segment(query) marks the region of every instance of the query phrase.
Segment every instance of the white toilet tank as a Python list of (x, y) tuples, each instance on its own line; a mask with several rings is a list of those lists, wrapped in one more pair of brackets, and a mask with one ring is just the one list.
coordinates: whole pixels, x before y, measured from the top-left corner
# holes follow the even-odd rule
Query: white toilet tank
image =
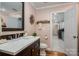
[(43, 43), (40, 43), (40, 47), (41, 49), (49, 47), (46, 45), (48, 44)]

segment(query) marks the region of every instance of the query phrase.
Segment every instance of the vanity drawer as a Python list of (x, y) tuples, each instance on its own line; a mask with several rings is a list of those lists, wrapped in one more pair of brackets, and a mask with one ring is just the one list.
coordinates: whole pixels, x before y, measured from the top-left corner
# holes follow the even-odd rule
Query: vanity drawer
[(32, 56), (39, 56), (40, 54), (40, 40), (38, 40), (35, 42), (34, 42), (33, 46), (34, 45), (32, 49)]
[(19, 56), (39, 56), (40, 54), (40, 40), (38, 40), (36, 41), (25, 49), (18, 54), (16, 55)]

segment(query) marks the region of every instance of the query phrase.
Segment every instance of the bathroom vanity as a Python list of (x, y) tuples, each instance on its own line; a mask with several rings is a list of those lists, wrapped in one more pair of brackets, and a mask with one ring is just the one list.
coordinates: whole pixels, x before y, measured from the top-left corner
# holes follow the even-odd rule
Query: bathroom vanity
[(34, 37), (29, 36), (25, 37), (21, 37), (16, 39), (8, 40), (6, 43), (0, 44), (0, 56), (39, 56), (40, 54), (40, 38), (38, 37)]

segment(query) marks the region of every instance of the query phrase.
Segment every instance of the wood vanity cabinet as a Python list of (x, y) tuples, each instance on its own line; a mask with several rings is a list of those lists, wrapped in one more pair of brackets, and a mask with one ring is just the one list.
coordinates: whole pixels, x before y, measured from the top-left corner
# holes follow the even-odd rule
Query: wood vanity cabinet
[[(40, 56), (40, 39), (39, 39), (33, 43), (29, 46), (27, 47), (16, 55), (14, 56)], [(10, 55), (3, 53), (0, 52), (0, 56), (13, 56), (11, 55)]]

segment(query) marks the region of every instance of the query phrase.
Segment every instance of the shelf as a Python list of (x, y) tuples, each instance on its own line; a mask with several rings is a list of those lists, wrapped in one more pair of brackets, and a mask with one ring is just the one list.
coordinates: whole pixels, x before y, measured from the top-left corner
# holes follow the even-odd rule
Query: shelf
[(46, 23), (50, 23), (50, 21), (49, 20), (45, 20), (43, 21), (39, 21), (35, 22), (38, 24), (41, 23), (45, 24)]

